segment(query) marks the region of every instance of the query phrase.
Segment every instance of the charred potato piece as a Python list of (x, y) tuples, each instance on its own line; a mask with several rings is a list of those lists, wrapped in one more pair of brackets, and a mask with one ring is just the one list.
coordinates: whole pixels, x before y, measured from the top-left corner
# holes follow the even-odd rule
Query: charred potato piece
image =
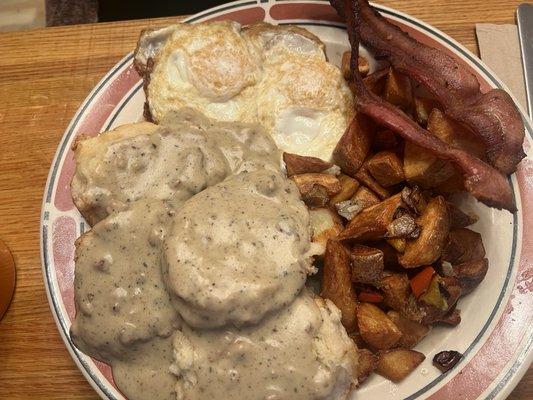
[(375, 130), (372, 121), (364, 115), (359, 113), (354, 118), (337, 144), (332, 155), (333, 161), (340, 167), (342, 171), (351, 176), (354, 177), (368, 155), (371, 143), (371, 138)]
[(395, 133), (387, 129), (382, 130), (378, 130), (374, 136), (372, 146), (375, 151), (381, 151), (385, 150), (398, 151), (400, 146), (400, 141), (398, 137)]
[(347, 225), (344, 230), (339, 236), (339, 240), (355, 240), (360, 242), (369, 241), (373, 241), (383, 239), (386, 235), (389, 224), (393, 221), (398, 209), (404, 206), (401, 195), (397, 194), (371, 207), (365, 209), (359, 214), (354, 217)]
[(456, 277), (459, 281), (463, 295), (470, 293), (480, 284), (485, 277), (488, 270), (488, 260), (485, 258), (477, 260), (463, 263), (456, 265), (453, 267)]
[(391, 269), (404, 268), (399, 265), (398, 258), (398, 252), (389, 243), (385, 242), (377, 242), (372, 244), (373, 247), (378, 249), (382, 252), (384, 256), (384, 260), (385, 268)]
[(447, 325), (456, 326), (460, 324), (461, 320), (460, 310), (459, 310), (455, 308), (451, 310), (447, 313), (447, 314), (440, 318), (435, 321), (435, 322), (442, 323)]
[(447, 204), (450, 220), (450, 229), (455, 230), (453, 229), (464, 228), (473, 224), (478, 221), (478, 217), (475, 215), (464, 213), (460, 208), (453, 204), (448, 202)]
[(410, 282), (406, 274), (398, 274), (391, 274), (382, 278), (380, 288), (384, 298), (384, 304), (388, 307), (399, 312), (403, 312), (406, 308), (409, 302), (409, 298), (411, 294)]
[(304, 202), (310, 207), (322, 207), (326, 205), (331, 197), (340, 192), (341, 188), (341, 184), (337, 177), (328, 174), (312, 173), (305, 173), (307, 174), (293, 175), (291, 178), (296, 184)]
[(427, 125), (429, 116), (433, 109), (438, 108), (439, 104), (436, 100), (415, 96), (413, 99), (413, 103), (415, 119), (417, 123), (424, 127), (428, 126)]
[(360, 303), (357, 309), (357, 322), (362, 339), (373, 348), (381, 350), (385, 350), (394, 346), (399, 340), (402, 334), (398, 328), (386, 314), (379, 308), (373, 304), (369, 303)]
[(330, 205), (334, 205), (340, 202), (348, 200), (352, 198), (357, 191), (359, 189), (360, 185), (358, 181), (346, 175), (343, 174), (338, 177), (341, 186), (341, 190), (334, 196), (330, 199)]
[(371, 190), (364, 186), (361, 186), (356, 192), (351, 199), (361, 204), (362, 208), (364, 209), (380, 203), (380, 200)]
[(420, 215), (425, 209), (427, 205), (426, 199), (418, 187), (415, 186), (414, 188), (404, 187), (401, 192), (402, 198), (408, 208), (412, 213), (416, 215)]
[(441, 255), (443, 250), (448, 236), (450, 223), (447, 205), (443, 197), (438, 196), (431, 199), (422, 214), (416, 221), (421, 228), (420, 234), (418, 238), (411, 241), (407, 241), (405, 252), (399, 256), (400, 264), (406, 268), (413, 268), (425, 265), (432, 265)]
[(363, 80), (364, 85), (373, 93), (379, 96), (381, 96), (385, 88), (387, 82), (387, 78), (389, 73), (388, 67), (383, 69), (379, 70), (370, 74), (366, 76)]
[(359, 349), (358, 351), (359, 357), (357, 378), (358, 382), (358, 386), (362, 384), (368, 377), (372, 373), (376, 370), (378, 361), (378, 357), (369, 350), (367, 349)]
[(429, 332), (430, 328), (418, 322), (412, 321), (404, 317), (399, 313), (395, 311), (389, 311), (387, 314), (391, 320), (395, 323), (402, 333), (402, 335), (398, 343), (400, 347), (408, 348), (412, 348), (426, 336)]
[(287, 174), (288, 177), (295, 175), (310, 173), (319, 173), (323, 172), (327, 170), (334, 165), (330, 163), (315, 157), (305, 156), (284, 152), (283, 155), (283, 160), (286, 166)]
[(344, 228), (341, 220), (339, 216), (328, 208), (318, 208), (309, 210), (310, 218), (310, 222), (312, 234), (312, 242), (319, 243), (325, 247), (328, 239), (335, 239)]
[(371, 157), (366, 163), (366, 168), (379, 184), (384, 187), (389, 187), (404, 181), (405, 177), (403, 169), (403, 164), (396, 154), (390, 151), (382, 151)]
[(342, 314), (342, 323), (348, 333), (354, 331), (357, 327), (357, 305), (356, 294), (351, 281), (350, 261), (348, 252), (342, 244), (334, 240), (328, 240), (326, 247), (324, 262), (322, 288), (321, 296), (330, 300), (339, 308)]
[(442, 255), (442, 260), (450, 263), (453, 265), (466, 263), (485, 258), (485, 250), (483, 244), (481, 235), (478, 233), (466, 228), (459, 228), (451, 231), (449, 235), (448, 240), (444, 248)]
[(353, 247), (350, 255), (352, 276), (352, 281), (356, 283), (370, 284), (371, 285), (377, 286), (383, 276), (384, 264), (384, 255), (382, 251), (378, 249), (361, 245), (357, 245)]
[(408, 76), (402, 74), (390, 67), (387, 79), (383, 95), (383, 97), (386, 101), (399, 107), (405, 109), (409, 108), (411, 106), (413, 99), (413, 92), (411, 82)]
[[(351, 51), (347, 51), (343, 53), (341, 65), (341, 69), (345, 80), (351, 80), (353, 76), (350, 67)], [(367, 59), (359, 55), (358, 62), (358, 66), (359, 74), (363, 77), (367, 75), (369, 71), (369, 64)]]
[(398, 382), (402, 380), (406, 377), (423, 362), (425, 358), (424, 354), (413, 350), (401, 348), (398, 348), (386, 351), (379, 354), (379, 359), (376, 372), (388, 379), (394, 382)]

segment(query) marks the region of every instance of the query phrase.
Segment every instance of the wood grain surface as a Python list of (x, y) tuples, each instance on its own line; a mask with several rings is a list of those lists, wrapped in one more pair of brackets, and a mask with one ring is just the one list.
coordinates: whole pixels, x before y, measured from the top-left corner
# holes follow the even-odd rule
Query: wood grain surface
[[(133, 49), (140, 29), (150, 25), (162, 25), (176, 20), (176, 18), (159, 19), (55, 28), (0, 34), (0, 187), (0, 237), (12, 250), (17, 267), (17, 281), (15, 295), (10, 308), (0, 324), (0, 399), (94, 399), (98, 398), (75, 365), (62, 342), (50, 311), (43, 284), (39, 246), (39, 222), (42, 196), (49, 168), (57, 145), (71, 118), (82, 101), (97, 82), (116, 62)], [(476, 22), (515, 23), (515, 8), (521, 1), (499, 0), (380, 0), (381, 3), (413, 15), (441, 29), (473, 51), (477, 52), (474, 30)], [(533, 399), (533, 375), (531, 369), (509, 399)]]

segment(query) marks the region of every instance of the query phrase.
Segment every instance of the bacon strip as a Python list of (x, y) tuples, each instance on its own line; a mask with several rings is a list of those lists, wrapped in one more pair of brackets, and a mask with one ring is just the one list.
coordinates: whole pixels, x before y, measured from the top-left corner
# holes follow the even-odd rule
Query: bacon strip
[[(524, 136), (524, 128), (520, 114), (510, 96), (504, 90), (494, 89), (483, 95), (480, 91), (480, 86), (475, 76), (468, 71), (450, 56), (436, 49), (427, 46), (415, 40), (396, 26), (390, 23), (368, 4), (368, 0), (357, 0), (361, 16), (359, 26), (360, 41), (377, 57), (388, 59), (395, 69), (422, 84), (439, 100), (448, 116), (470, 127), (486, 145), (486, 155), (489, 163), (505, 174), (513, 173), (521, 159), (525, 157), (522, 147)], [(341, 0), (331, 0), (332, 4), (342, 16), (344, 12)]]
[(360, 3), (356, 0), (343, 0), (343, 5), (339, 4), (341, 0), (332, 0), (332, 4), (340, 11), (341, 16), (346, 16), (349, 37), (352, 50), (351, 67), (353, 75), (356, 104), (358, 111), (367, 115), (380, 124), (399, 134), (404, 138), (428, 150), (440, 158), (448, 160), (453, 163), (462, 171), (465, 181), (465, 187), (474, 197), (491, 207), (502, 208), (514, 212), (516, 208), (511, 187), (506, 177), (495, 169), (481, 160), (462, 150), (453, 147), (442, 141), (422, 128), (399, 109), (381, 99), (366, 88), (358, 71), (357, 65), (358, 61), (360, 28), (362, 28)]

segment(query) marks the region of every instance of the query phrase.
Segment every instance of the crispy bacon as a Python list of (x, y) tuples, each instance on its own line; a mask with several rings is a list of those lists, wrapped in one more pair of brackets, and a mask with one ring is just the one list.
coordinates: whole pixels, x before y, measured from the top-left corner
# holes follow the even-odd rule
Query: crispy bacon
[[(518, 163), (525, 155), (522, 148), (524, 129), (520, 114), (510, 96), (504, 90), (494, 89), (485, 94), (481, 94), (478, 80), (454, 59), (441, 51), (427, 46), (417, 41), (388, 21), (369, 5), (367, 0), (355, 0), (359, 8), (360, 18), (358, 26), (361, 43), (367, 47), (378, 58), (387, 58), (394, 68), (425, 86), (442, 105), (446, 114), (452, 118), (468, 126), (485, 143), (487, 160), (496, 168), (507, 175), (514, 172)], [(340, 15), (344, 15), (342, 0), (331, 0), (332, 5), (336, 8)]]
[(356, 0), (343, 0), (342, 5), (339, 0), (332, 0), (332, 4), (336, 7), (341, 15), (346, 17), (350, 42), (352, 49), (351, 67), (353, 74), (353, 88), (355, 92), (356, 106), (359, 112), (366, 114), (380, 124), (399, 134), (404, 138), (428, 150), (440, 158), (448, 160), (455, 164), (464, 176), (466, 189), (479, 200), (492, 207), (503, 208), (514, 212), (516, 208), (511, 187), (506, 177), (498, 171), (481, 160), (462, 150), (453, 147), (442, 141), (422, 128), (399, 109), (386, 102), (366, 88), (357, 68), (359, 48), (359, 40), (360, 30), (364, 25), (360, 23), (361, 19), (360, 3)]

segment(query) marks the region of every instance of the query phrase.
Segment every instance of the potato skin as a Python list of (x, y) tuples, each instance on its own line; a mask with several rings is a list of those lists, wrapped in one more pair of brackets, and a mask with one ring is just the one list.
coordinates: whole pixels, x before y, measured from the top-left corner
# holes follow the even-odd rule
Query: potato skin
[(372, 372), (374, 372), (377, 367), (378, 361), (378, 357), (369, 350), (367, 349), (359, 349), (358, 354), (359, 352), (359, 358), (357, 378), (358, 380), (358, 386), (362, 384), (368, 377)]
[(307, 173), (321, 173), (333, 166), (328, 162), (315, 157), (305, 156), (284, 152), (283, 155), (283, 160), (286, 166), (287, 176), (290, 177), (296, 175)]
[(400, 193), (393, 196), (373, 206), (365, 209), (351, 220), (340, 235), (338, 240), (346, 240), (348, 239), (359, 242), (380, 240), (384, 238), (387, 232), (387, 228), (394, 218), (398, 209), (405, 206)]
[(354, 331), (357, 327), (357, 303), (356, 294), (351, 281), (351, 276), (349, 255), (347, 250), (340, 242), (333, 240), (328, 240), (324, 258), (323, 279), (321, 296), (330, 300), (339, 308), (342, 314), (342, 323), (348, 333)]
[(446, 202), (442, 196), (437, 196), (429, 201), (427, 206), (421, 216), (417, 218), (416, 222), (422, 228), (419, 237), (415, 240), (407, 242), (405, 252), (398, 257), (401, 265), (406, 268), (414, 268), (426, 265), (431, 265), (441, 256), (450, 230), (450, 221)]
[(485, 251), (481, 235), (478, 233), (466, 228), (459, 228), (451, 231), (442, 254), (442, 260), (448, 262), (453, 265), (465, 263), (483, 259), (485, 256)]
[(357, 245), (352, 248), (350, 256), (351, 261), (352, 279), (354, 282), (359, 283), (368, 284), (376, 286), (379, 284), (383, 274), (384, 266), (384, 255), (382, 251), (378, 249), (361, 245)]
[(365, 342), (375, 349), (382, 350), (390, 349), (392, 347), (397, 344), (402, 335), (402, 333), (389, 317), (378, 307), (370, 303), (362, 303), (359, 304), (357, 311), (357, 322), (361, 336)]
[(377, 373), (394, 382), (398, 382), (402, 380), (406, 377), (420, 365), (425, 358), (424, 354), (413, 350), (400, 348), (390, 350), (379, 353), (379, 359), (377, 369)]
[(417, 322), (408, 319), (404, 317), (399, 313), (395, 311), (389, 311), (387, 314), (400, 330), (403, 333), (398, 343), (400, 347), (408, 348), (412, 348), (419, 342), (429, 333), (430, 329), (429, 327)]
[(454, 266), (453, 268), (462, 290), (462, 296), (472, 292), (484, 279), (488, 270), (489, 265), (487, 259), (483, 257), (483, 259), (467, 262), (460, 264)]
[(335, 164), (339, 166), (344, 173), (354, 177), (368, 155), (371, 143), (371, 136), (374, 130), (373, 122), (367, 117), (362, 114), (357, 114), (339, 141), (333, 152), (332, 158)]

